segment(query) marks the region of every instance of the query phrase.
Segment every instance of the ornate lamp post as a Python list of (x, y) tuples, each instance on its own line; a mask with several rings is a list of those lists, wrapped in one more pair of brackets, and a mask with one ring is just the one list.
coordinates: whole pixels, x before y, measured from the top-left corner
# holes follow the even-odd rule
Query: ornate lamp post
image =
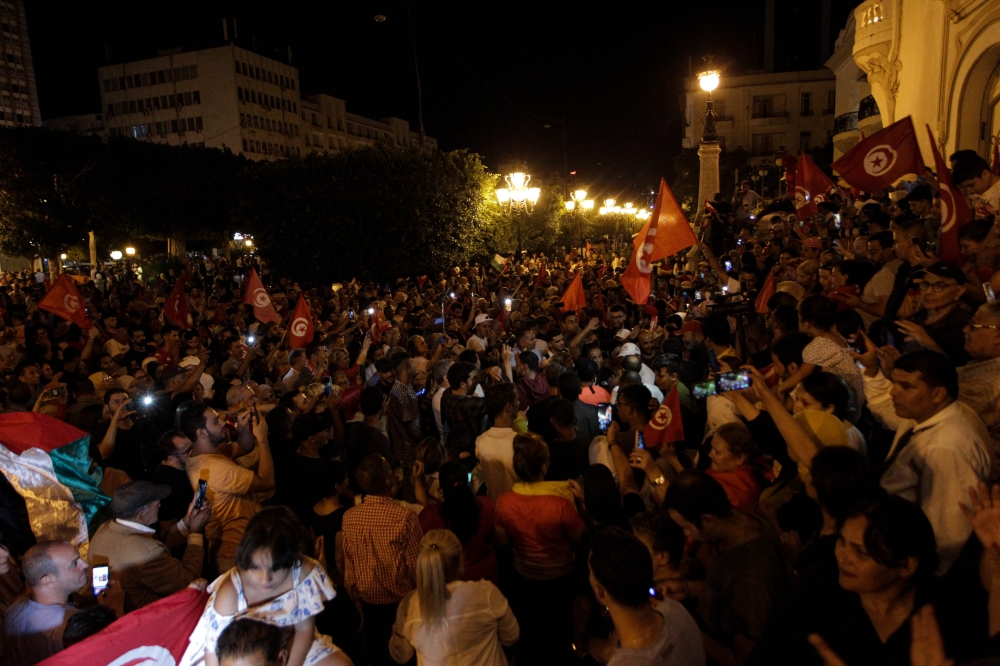
[(700, 210), (706, 200), (711, 200), (719, 189), (719, 158), (721, 151), (715, 127), (717, 116), (712, 98), (712, 93), (720, 84), (720, 73), (716, 70), (710, 70), (698, 74), (700, 88), (707, 93), (706, 112), (702, 119), (704, 126), (704, 130), (698, 153), (700, 160), (699, 197), (696, 208)]
[(521, 261), (522, 251), (521, 216), (525, 214), (530, 215), (540, 196), (540, 187), (528, 187), (532, 176), (522, 172), (515, 172), (505, 176), (505, 181), (508, 187), (496, 189), (497, 200), (506, 214), (510, 215), (516, 222), (518, 248), (517, 253), (517, 260)]
[(587, 192), (581, 189), (573, 192), (565, 203), (567, 211), (574, 213), (578, 224), (578, 229), (580, 237), (581, 249), (585, 247), (585, 240), (583, 236), (583, 217), (580, 213), (580, 209), (588, 212), (594, 208), (594, 200), (587, 198)]

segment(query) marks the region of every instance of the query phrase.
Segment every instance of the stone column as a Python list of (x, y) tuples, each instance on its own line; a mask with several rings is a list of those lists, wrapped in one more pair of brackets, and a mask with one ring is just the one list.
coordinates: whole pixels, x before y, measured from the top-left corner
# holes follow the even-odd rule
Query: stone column
[(700, 159), (700, 171), (698, 197), (694, 208), (700, 213), (704, 207), (704, 201), (713, 199), (716, 193), (720, 191), (719, 161), (721, 152), (721, 148), (719, 142), (702, 142), (699, 146), (698, 154)]

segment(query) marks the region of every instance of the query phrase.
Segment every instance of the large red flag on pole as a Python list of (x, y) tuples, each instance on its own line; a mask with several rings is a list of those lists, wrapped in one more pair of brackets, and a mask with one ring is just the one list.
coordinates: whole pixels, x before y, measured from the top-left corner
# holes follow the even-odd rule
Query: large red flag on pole
[(271, 300), (258, 275), (255, 269), (251, 268), (250, 276), (247, 280), (247, 284), (243, 299), (243, 303), (253, 305), (255, 317), (259, 320), (265, 323), (281, 321), (272, 304)]
[(833, 163), (832, 167), (851, 186), (870, 192), (888, 187), (903, 176), (910, 174), (924, 174), (925, 167), (911, 118), (908, 116), (862, 140)]
[(292, 316), (291, 322), (289, 326), (290, 332), (289, 342), (291, 349), (303, 348), (314, 339), (314, 327), (312, 319), (312, 315), (307, 302), (303, 295), (300, 295), (298, 302)]
[(172, 291), (164, 306), (164, 314), (169, 321), (180, 328), (185, 329), (188, 327), (188, 305), (186, 295), (184, 289), (184, 282), (181, 276), (176, 282)]
[(834, 184), (803, 150), (798, 161), (796, 173), (793, 174), (794, 184), (789, 183), (790, 191), (793, 192), (796, 215), (800, 220), (816, 215), (818, 211), (817, 204), (822, 201), (826, 200), (827, 192)]
[(647, 302), (651, 288), (652, 262), (668, 257), (697, 243), (688, 221), (676, 199), (665, 180), (661, 178), (660, 188), (652, 215), (634, 239), (634, 247), (632, 259), (621, 279), (622, 285), (635, 303), (643, 305)]
[(582, 280), (582, 271), (578, 271), (571, 281), (562, 298), (562, 304), (561, 311), (566, 312), (570, 311), (575, 312), (587, 305)]
[(189, 645), (189, 639), (204, 611), (208, 595), (195, 589), (187, 588), (147, 606), (126, 614), (101, 631), (40, 662), (39, 666), (105, 666), (111, 664), (126, 666), (172, 664), (179, 663)]
[(38, 307), (71, 321), (84, 329), (89, 329), (94, 325), (86, 316), (84, 302), (73, 282), (66, 274), (61, 274), (53, 286), (39, 303)]
[(929, 124), (927, 127), (933, 154), (939, 187), (939, 197), (941, 213), (940, 240), (939, 256), (944, 261), (951, 262), (958, 258), (960, 249), (959, 244), (958, 233), (962, 227), (972, 219), (972, 215), (965, 197), (957, 193), (948, 166), (938, 148)]
[(767, 315), (768, 311), (767, 304), (771, 297), (773, 297), (776, 291), (776, 287), (774, 275), (770, 274), (761, 288), (755, 301), (755, 309), (758, 313)]

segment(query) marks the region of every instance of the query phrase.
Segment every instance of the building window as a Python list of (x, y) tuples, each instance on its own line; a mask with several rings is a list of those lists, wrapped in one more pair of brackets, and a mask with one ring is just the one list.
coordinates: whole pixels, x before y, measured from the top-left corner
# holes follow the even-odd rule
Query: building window
[(183, 102), (185, 106), (189, 106), (192, 105), (192, 96), (191, 92), (187, 92), (183, 93)]
[(244, 97), (243, 93), (243, 89), (239, 86), (237, 90), (238, 92), (238, 100), (243, 101)]
[(162, 109), (166, 109), (170, 108), (168, 104), (168, 99), (166, 95), (161, 95), (160, 98), (161, 107)]
[[(770, 117), (773, 111), (773, 96), (753, 96), (753, 108), (752, 112), (754, 118)], [(757, 136), (764, 136), (762, 135), (754, 135)]]
[(201, 103), (200, 96), (200, 91), (192, 91), (192, 96), (194, 104), (199, 104)]
[(245, 137), (242, 141), (243, 151), (245, 151), (245, 153), (248, 149), (247, 139), (246, 141)]
[(151, 101), (152, 101), (152, 107), (154, 110), (158, 110), (161, 108), (160, 99), (159, 97), (153, 97)]
[(828, 90), (828, 96), (827, 107), (824, 111), (825, 114), (832, 114), (835, 112), (835, 108), (836, 90)]
[(807, 92), (803, 92), (801, 95), (801, 116), (809, 116), (813, 115), (813, 111), (811, 101), (811, 93)]
[(235, 61), (235, 73), (240, 75), (241, 71), (240, 63), (239, 61)]
[(192, 118), (187, 118), (187, 130), (192, 132), (195, 131), (195, 120), (192, 116)]
[(259, 120), (258, 116), (255, 115), (251, 118), (253, 118), (253, 125), (255, 128), (259, 128)]
[(800, 140), (799, 147), (801, 151), (809, 151), (811, 148), (811, 131), (801, 131), (800, 134)]
[(175, 134), (178, 133), (178, 121), (175, 119), (170, 121), (171, 133)]
[(162, 84), (166, 82), (165, 74), (164, 70), (158, 70), (157, 73), (157, 82), (158, 84)]
[(754, 134), (752, 137), (752, 154), (757, 156), (766, 155), (771, 155), (778, 146), (784, 144), (784, 135), (780, 133), (772, 134)]

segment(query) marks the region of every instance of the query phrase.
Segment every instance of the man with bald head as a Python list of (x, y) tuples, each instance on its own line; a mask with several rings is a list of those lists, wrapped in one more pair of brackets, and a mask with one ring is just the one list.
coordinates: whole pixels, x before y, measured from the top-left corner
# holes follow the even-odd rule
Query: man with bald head
[[(5, 616), (2, 630), (6, 664), (10, 666), (32, 666), (63, 649), (63, 634), (67, 620), (78, 610), (69, 603), (69, 595), (88, 585), (88, 566), (75, 547), (65, 541), (43, 541), (29, 548), (22, 559), (21, 568), (24, 579), (32, 591), (30, 596), (22, 598), (11, 607)], [(114, 606), (114, 596), (103, 593), (97, 597), (98, 604)]]

